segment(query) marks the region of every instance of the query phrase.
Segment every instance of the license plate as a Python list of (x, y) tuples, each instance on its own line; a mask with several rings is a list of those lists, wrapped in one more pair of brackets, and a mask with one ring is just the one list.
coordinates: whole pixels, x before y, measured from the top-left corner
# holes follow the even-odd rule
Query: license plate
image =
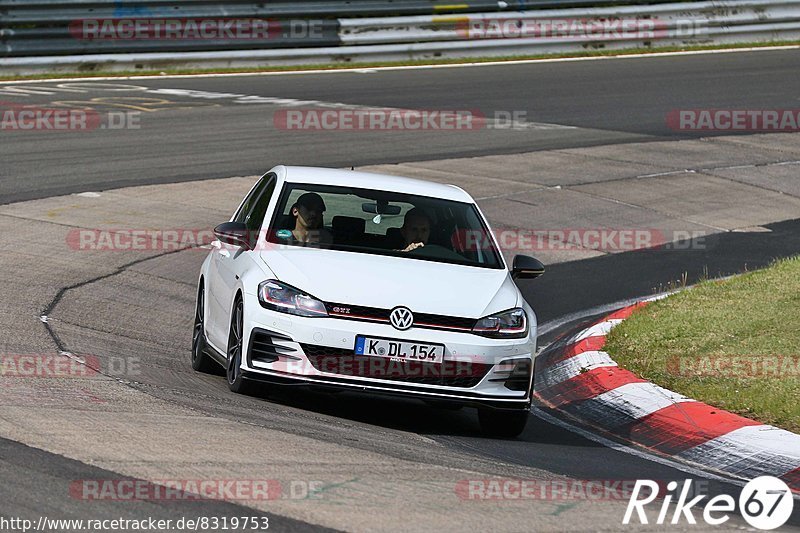
[(438, 344), (433, 344), (409, 342), (397, 340), (357, 336), (355, 350), (356, 355), (361, 355), (381, 357), (413, 361), (422, 361), (436, 363), (442, 363), (444, 355), (444, 345)]

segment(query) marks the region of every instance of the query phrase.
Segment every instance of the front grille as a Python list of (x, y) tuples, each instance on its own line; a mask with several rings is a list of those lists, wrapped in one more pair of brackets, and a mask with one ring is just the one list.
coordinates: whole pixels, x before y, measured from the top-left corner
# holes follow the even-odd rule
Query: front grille
[(258, 328), (254, 328), (251, 334), (249, 350), (248, 351), (248, 366), (252, 366), (252, 362), (268, 363), (272, 363), (282, 358), (301, 359), (295, 355), (291, 355), (297, 351), (292, 348), (275, 343), (278, 341), (293, 341), (290, 337)]
[[(345, 319), (389, 323), (390, 309), (386, 309), (337, 303), (325, 302), (326, 308), (330, 316)], [(477, 322), (475, 318), (455, 317), (442, 315), (421, 313), (414, 313), (414, 323), (412, 327), (446, 330), (463, 331), (471, 331)]]
[(491, 369), (492, 365), (465, 361), (445, 361), (441, 364), (417, 361), (396, 361), (388, 358), (357, 355), (351, 350), (332, 348), (317, 345), (301, 344), (302, 349), (313, 366), (318, 371), (346, 376), (352, 376), (419, 384), (471, 388), (478, 384)]
[(432, 314), (414, 313), (414, 325), (418, 327), (430, 327), (440, 329), (454, 329), (471, 331), (475, 325), (477, 321), (476, 319), (438, 315)]

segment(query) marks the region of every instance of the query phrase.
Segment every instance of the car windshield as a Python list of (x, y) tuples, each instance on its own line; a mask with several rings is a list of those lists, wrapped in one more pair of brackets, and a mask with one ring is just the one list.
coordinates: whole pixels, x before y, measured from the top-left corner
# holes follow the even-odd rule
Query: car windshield
[(497, 269), (505, 267), (484, 222), (474, 204), (394, 192), (325, 185), (286, 183), (282, 192), (267, 234), (268, 241), (279, 245), (319, 247), (367, 254), (391, 256)]

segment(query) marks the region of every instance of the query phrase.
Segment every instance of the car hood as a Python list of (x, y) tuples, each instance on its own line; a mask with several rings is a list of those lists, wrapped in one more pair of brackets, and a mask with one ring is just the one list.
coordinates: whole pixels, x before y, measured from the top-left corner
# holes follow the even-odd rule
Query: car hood
[(311, 248), (285, 248), (261, 251), (260, 256), (278, 280), (293, 286), (323, 301), (388, 309), (398, 306), (405, 306), (415, 312), (478, 318), (520, 305), (518, 292), (507, 270), (462, 266), (415, 259)]

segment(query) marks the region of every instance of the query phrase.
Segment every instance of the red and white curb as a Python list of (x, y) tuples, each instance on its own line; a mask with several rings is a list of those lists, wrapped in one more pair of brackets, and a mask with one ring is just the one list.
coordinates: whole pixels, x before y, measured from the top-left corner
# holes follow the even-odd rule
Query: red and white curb
[(795, 492), (800, 493), (800, 435), (755, 421), (711, 406), (657, 386), (618, 366), (602, 348), (611, 329), (652, 300), (646, 300), (623, 308), (603, 318), (537, 357), (534, 396), (544, 405), (601, 432), (652, 452), (744, 480), (766, 475), (782, 478)]

